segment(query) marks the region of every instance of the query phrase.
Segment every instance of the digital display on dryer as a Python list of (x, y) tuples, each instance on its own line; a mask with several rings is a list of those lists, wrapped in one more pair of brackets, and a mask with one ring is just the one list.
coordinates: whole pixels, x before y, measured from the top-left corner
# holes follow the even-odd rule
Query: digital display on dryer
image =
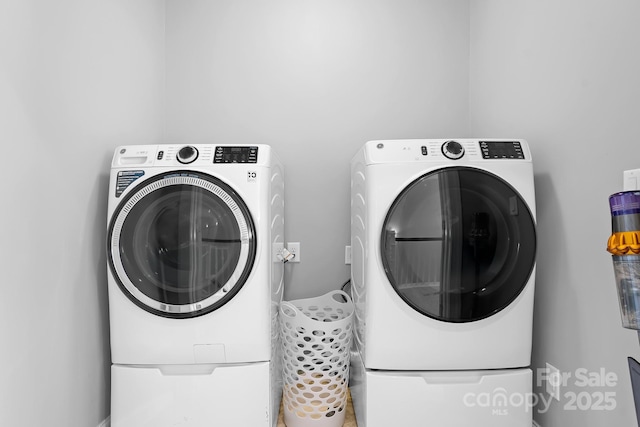
[(525, 159), (520, 142), (516, 141), (480, 141), (480, 146), (483, 158), (486, 159)]

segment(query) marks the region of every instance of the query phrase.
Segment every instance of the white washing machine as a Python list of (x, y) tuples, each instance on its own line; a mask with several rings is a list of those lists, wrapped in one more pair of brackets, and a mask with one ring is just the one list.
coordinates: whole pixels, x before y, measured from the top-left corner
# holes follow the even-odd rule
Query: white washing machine
[[(218, 419), (236, 418), (236, 425), (276, 425), (280, 396), (280, 380), (277, 335), (277, 314), (283, 291), (283, 264), (277, 255), (284, 243), (284, 190), (283, 167), (268, 145), (144, 145), (118, 147), (113, 158), (108, 201), (108, 277), (112, 367), (112, 426), (171, 425), (200, 426), (215, 413)], [(232, 391), (243, 388), (252, 401), (241, 401)], [(160, 416), (161, 412), (141, 409), (157, 408), (172, 416)]]
[(459, 139), (455, 141), (438, 140), (369, 141), (352, 160), (352, 286), (356, 312), (356, 338), (366, 369), (415, 370), (499, 369), (525, 367), (530, 364), (532, 333), (536, 244), (534, 187), (531, 154), (524, 140)]

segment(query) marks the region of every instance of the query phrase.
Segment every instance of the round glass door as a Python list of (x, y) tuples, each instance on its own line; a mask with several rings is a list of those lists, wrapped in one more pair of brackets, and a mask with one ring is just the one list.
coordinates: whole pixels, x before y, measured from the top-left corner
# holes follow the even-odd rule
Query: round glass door
[(525, 287), (535, 264), (536, 242), (535, 223), (530, 210), (519, 194), (506, 182), (493, 174), (477, 169), (457, 167), (437, 170), (421, 177), (404, 189), (391, 206), (383, 226), (381, 241), (381, 252), (384, 269), (391, 284), (400, 297), (415, 310), (434, 319), (449, 322), (471, 322), (491, 316), (509, 305)]
[(256, 244), (254, 225), (248, 210), (238, 195), (225, 183), (211, 176), (194, 172), (182, 172), (152, 178), (139, 185), (121, 202), (112, 219), (109, 230), (109, 258), (110, 266), (122, 290), (134, 303), (152, 313), (166, 317), (177, 318), (195, 317), (215, 310), (231, 299), (243, 285), (250, 273), (255, 258)]

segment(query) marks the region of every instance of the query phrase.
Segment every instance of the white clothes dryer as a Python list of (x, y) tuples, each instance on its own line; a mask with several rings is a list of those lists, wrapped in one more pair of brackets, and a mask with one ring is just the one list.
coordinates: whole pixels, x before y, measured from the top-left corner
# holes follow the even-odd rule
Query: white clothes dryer
[(272, 360), (272, 339), (277, 333), (276, 316), (283, 289), (283, 265), (274, 254), (284, 243), (284, 193), (283, 168), (269, 146), (196, 145), (192, 146), (148, 145), (120, 147), (116, 150), (112, 164), (108, 209), (109, 227), (108, 231), (109, 293), (112, 361), (116, 364), (172, 364), (257, 362)]
[(447, 139), (370, 141), (363, 146), (352, 160), (351, 204), (352, 290), (356, 311), (355, 341), (361, 354), (364, 368), (383, 370), (476, 370), (517, 368), (529, 366), (531, 353), (536, 246), (534, 184), (530, 149), (525, 140), (468, 139), (448, 140)]

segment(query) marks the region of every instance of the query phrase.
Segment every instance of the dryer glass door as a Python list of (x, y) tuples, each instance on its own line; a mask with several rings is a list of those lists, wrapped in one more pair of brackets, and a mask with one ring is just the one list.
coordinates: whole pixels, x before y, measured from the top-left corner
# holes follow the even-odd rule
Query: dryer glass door
[(241, 198), (225, 183), (209, 175), (193, 172), (183, 172), (154, 177), (142, 183), (123, 200), (114, 214), (109, 230), (109, 256), (110, 266), (123, 292), (136, 304), (148, 311), (165, 317), (180, 318), (197, 316), (215, 310), (231, 299), (245, 283), (253, 265), (256, 249), (254, 225), (248, 210)]
[(507, 182), (488, 172), (471, 168), (458, 167), (437, 170), (423, 176), (411, 184), (396, 198), (387, 215), (381, 235), (381, 255), (386, 274), (395, 291), (414, 309), (427, 316), (447, 322), (468, 322), (486, 318), (508, 306), (524, 290), (535, 263), (536, 242), (535, 223), (530, 210), (519, 194)]

